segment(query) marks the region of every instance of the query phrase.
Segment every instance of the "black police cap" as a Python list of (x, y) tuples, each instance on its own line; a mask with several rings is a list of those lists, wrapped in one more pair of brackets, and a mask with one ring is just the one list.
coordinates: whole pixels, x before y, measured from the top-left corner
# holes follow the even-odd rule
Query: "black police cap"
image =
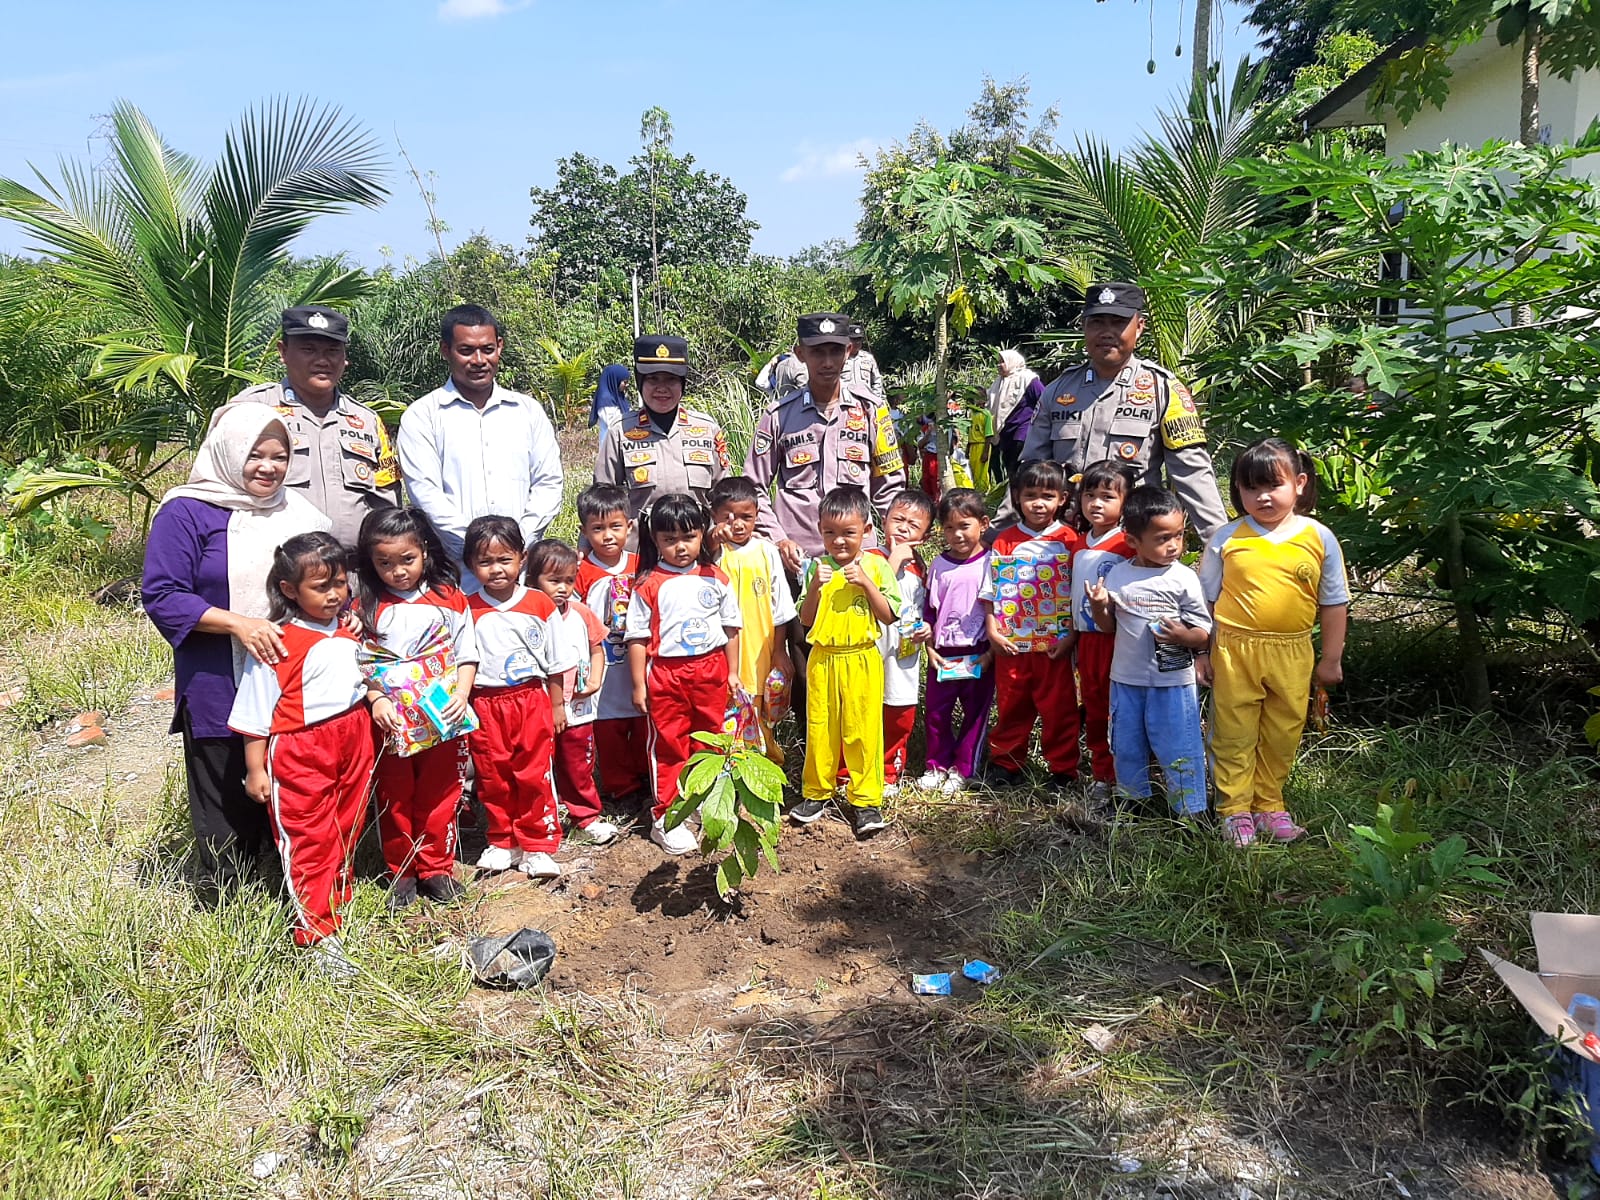
[(301, 336), (323, 336), (345, 344), (349, 339), (349, 321), (345, 315), (331, 308), (315, 305), (293, 307), (283, 310), (281, 316), (281, 337), (286, 338)]
[(640, 376), (656, 373), (664, 373), (686, 377), (688, 362), (686, 340), (680, 337), (665, 335), (649, 335), (635, 340), (634, 347), (635, 371)]
[(849, 326), (849, 336), (852, 341), (864, 341), (866, 336), (866, 331), (864, 325), (859, 322), (852, 321)]
[(797, 320), (797, 339), (800, 344), (809, 346), (829, 343), (849, 345), (851, 320), (846, 316), (836, 313), (816, 313), (800, 316)]
[(1101, 313), (1129, 317), (1145, 312), (1147, 303), (1145, 293), (1139, 285), (1130, 282), (1112, 281), (1092, 284), (1086, 293), (1085, 304), (1082, 314), (1084, 320)]

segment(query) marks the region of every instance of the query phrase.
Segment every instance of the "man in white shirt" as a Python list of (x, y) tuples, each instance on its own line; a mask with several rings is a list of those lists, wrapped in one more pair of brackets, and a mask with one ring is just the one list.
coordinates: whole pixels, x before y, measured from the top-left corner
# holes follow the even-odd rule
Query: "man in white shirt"
[[(451, 556), (461, 565), (465, 528), (476, 516), (503, 515), (516, 519), (528, 544), (538, 541), (559, 510), (563, 499), (563, 477), (558, 443), (550, 420), (534, 398), (497, 386), (496, 377), (503, 346), (503, 328), (489, 311), (477, 305), (460, 305), (445, 313), (441, 322), (441, 352), (449, 366), (450, 381), (412, 403), (401, 417), (397, 446), (401, 472), (411, 501), (427, 515)], [(475, 591), (472, 575), (463, 571), (463, 586)]]

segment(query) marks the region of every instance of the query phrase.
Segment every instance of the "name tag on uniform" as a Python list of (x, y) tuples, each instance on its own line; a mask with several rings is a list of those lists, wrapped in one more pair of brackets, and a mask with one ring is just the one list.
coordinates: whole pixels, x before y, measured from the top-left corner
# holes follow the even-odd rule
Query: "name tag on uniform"
[(1113, 421), (1132, 420), (1143, 422), (1153, 422), (1155, 414), (1153, 407), (1146, 406), (1142, 407), (1136, 404), (1122, 404), (1117, 407), (1113, 416)]

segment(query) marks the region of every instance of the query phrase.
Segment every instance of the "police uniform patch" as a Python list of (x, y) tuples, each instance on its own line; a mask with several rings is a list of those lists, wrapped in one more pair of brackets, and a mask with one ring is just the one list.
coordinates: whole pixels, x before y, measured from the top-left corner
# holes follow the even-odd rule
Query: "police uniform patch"
[(649, 481), (650, 477), (649, 468), (640, 466), (634, 470), (633, 475), (635, 482), (643, 484)]
[(864, 416), (858, 414), (848, 417), (846, 423), (846, 428), (851, 431), (860, 432), (866, 430), (866, 421)]
[(1170, 389), (1168, 403), (1161, 420), (1162, 441), (1167, 450), (1178, 450), (1206, 444), (1205, 430), (1190, 393), (1184, 385), (1173, 381)]
[(359, 463), (355, 467), (355, 473), (358, 479), (365, 480), (370, 476), (370, 470), (365, 464)]
[(712, 453), (705, 450), (691, 450), (685, 453), (685, 462), (694, 465), (712, 465)]
[(721, 466), (724, 471), (730, 470), (731, 460), (728, 445), (723, 433), (720, 429), (716, 434), (714, 440), (714, 450)]
[(1154, 388), (1154, 375), (1148, 370), (1141, 370), (1135, 376), (1133, 382), (1133, 388), (1140, 390), (1150, 390)]
[(1120, 442), (1116, 450), (1118, 457), (1124, 460), (1132, 460), (1137, 457), (1139, 450), (1139, 443), (1135, 442)]
[(641, 451), (626, 452), (625, 458), (628, 465), (633, 466), (645, 463), (650, 463), (653, 459), (653, 453), (649, 451)]
[(704, 436), (710, 433), (709, 427), (704, 425), (687, 427), (684, 431), (685, 436)]
[(855, 462), (865, 462), (868, 458), (867, 446), (858, 444), (847, 444), (842, 447), (841, 453), (844, 459)]
[(812, 451), (799, 451), (791, 452), (788, 457), (788, 464), (792, 466), (801, 466), (808, 465), (816, 461), (816, 456)]
[(291, 416), (296, 415), (297, 409), (291, 405), (278, 405), (274, 406), (275, 410), (279, 415), (286, 416)]
[(640, 441), (647, 440), (650, 436), (650, 430), (642, 428), (634, 428), (624, 432), (624, 437), (631, 441)]
[(366, 425), (365, 419), (361, 415), (352, 413), (347, 413), (343, 415), (345, 421), (350, 428), (357, 430), (365, 429)]
[(761, 432), (755, 435), (753, 446), (755, 454), (764, 454), (771, 450), (773, 444), (772, 439), (767, 433)]

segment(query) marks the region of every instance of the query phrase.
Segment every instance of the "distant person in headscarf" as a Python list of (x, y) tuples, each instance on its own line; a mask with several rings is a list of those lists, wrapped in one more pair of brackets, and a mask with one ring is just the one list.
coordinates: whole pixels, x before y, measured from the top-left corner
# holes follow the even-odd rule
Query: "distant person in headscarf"
[(588, 423), (591, 428), (598, 426), (598, 443), (604, 445), (607, 433), (613, 426), (617, 425), (631, 408), (625, 392), (632, 375), (627, 367), (614, 363), (604, 368), (593, 399)]
[(1010, 479), (1017, 469), (1027, 435), (1043, 391), (1043, 386), (1037, 374), (1028, 368), (1022, 354), (1014, 349), (1005, 349), (1000, 352), (998, 377), (988, 392), (1002, 468), (1002, 478)]

